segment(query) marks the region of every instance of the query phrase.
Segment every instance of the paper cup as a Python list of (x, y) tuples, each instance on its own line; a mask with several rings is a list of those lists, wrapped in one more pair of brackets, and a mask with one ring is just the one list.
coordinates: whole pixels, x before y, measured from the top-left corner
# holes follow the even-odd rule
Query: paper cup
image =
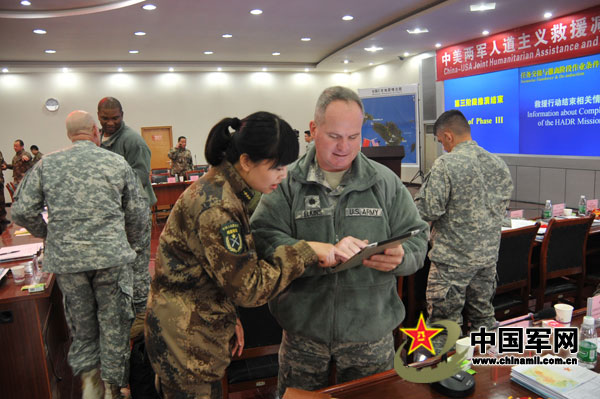
[(568, 208), (565, 208), (563, 211), (563, 215), (566, 216), (572, 216), (572, 214), (573, 210)]
[(554, 305), (554, 308), (556, 312), (556, 320), (561, 323), (565, 324), (569, 324), (570, 323), (572, 318), (573, 306), (566, 304), (559, 303), (559, 304)]
[(11, 268), (12, 276), (13, 274), (13, 279), (15, 284), (22, 284), (25, 280), (25, 267), (22, 265), (18, 265), (20, 266), (15, 266)]
[(472, 359), (474, 352), (474, 347), (470, 346), (470, 337), (465, 337), (456, 341), (455, 347), (456, 349), (456, 353), (459, 354), (467, 352), (466, 359), (468, 360)]

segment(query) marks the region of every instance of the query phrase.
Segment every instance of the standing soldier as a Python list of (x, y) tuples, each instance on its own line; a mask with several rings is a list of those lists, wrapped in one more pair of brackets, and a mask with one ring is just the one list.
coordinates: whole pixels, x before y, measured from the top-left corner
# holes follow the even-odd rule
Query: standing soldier
[(7, 167), (6, 163), (1, 152), (0, 153), (0, 232), (5, 224), (9, 224), (10, 222), (6, 217), (7, 213), (5, 208), (4, 185), (4, 179), (3, 172)]
[(169, 151), (168, 156), (172, 161), (171, 175), (185, 176), (185, 172), (193, 170), (193, 165), (192, 156), (190, 151), (186, 149), (186, 145), (187, 141), (185, 136), (179, 136), (177, 146)]
[(40, 152), (38, 146), (36, 145), (31, 145), (30, 148), (31, 152), (33, 155), (33, 165), (34, 165), (42, 158), (44, 154)]
[(32, 159), (32, 155), (28, 152), (24, 150), (24, 142), (18, 138), (14, 143), (13, 147), (15, 151), (15, 155), (12, 160), (11, 164), (7, 165), (8, 168), (13, 170), (13, 181), (16, 187), (19, 183), (23, 178), (26, 172), (30, 169), (33, 164)]
[[(136, 176), (122, 157), (100, 148), (100, 133), (91, 115), (83, 111), (73, 111), (66, 119), (67, 135), (74, 145), (45, 156), (27, 175), (17, 189), (12, 214), (14, 221), (23, 226), (33, 235), (46, 240), (44, 270), (55, 274), (64, 298), (65, 313), (73, 340), (69, 349), (68, 360), (75, 375), (81, 374), (83, 398), (121, 398), (120, 388), (127, 385), (130, 329), (134, 316), (132, 302), (132, 270), (130, 263), (137, 257), (133, 248), (143, 236), (148, 217), (147, 207)], [(48, 224), (44, 220), (41, 214), (46, 203), (48, 207)]]
[[(150, 182), (151, 151), (141, 135), (125, 124), (123, 120), (123, 112), (121, 104), (115, 97), (105, 97), (98, 102), (98, 120), (102, 126), (101, 147), (123, 156), (135, 173), (141, 190), (145, 193), (144, 198), (148, 215), (150, 217), (150, 207), (156, 203), (156, 197)], [(149, 217), (142, 239), (133, 247), (137, 255), (132, 265), (133, 271), (133, 303), (136, 314), (136, 318), (131, 330), (131, 339), (137, 343), (143, 343), (143, 326), (147, 299), (151, 277), (149, 271), (151, 236), (151, 218)], [(145, 366), (137, 366), (137, 357), (132, 359), (130, 388), (133, 397), (136, 397), (138, 384), (131, 382), (148, 377), (153, 381), (152, 371), (148, 362)]]

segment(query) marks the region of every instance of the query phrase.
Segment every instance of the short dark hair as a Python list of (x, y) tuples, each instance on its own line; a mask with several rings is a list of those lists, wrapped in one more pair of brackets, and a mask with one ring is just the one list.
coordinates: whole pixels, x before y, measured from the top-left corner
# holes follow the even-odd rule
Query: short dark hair
[(437, 135), (439, 131), (447, 129), (458, 135), (470, 134), (470, 126), (467, 120), (460, 110), (448, 110), (439, 116), (434, 125), (434, 134)]
[(34, 150), (39, 151), (39, 149), (37, 145), (31, 145), (30, 148), (31, 152), (32, 151)]
[[(233, 164), (237, 162), (242, 154), (246, 153), (253, 162), (259, 162), (265, 160), (274, 160), (273, 167), (286, 165), (297, 159), (299, 151), (299, 143), (296, 135), (290, 125), (284, 120), (269, 112), (262, 111), (251, 114), (241, 121), (237, 118), (224, 118), (212, 128), (208, 136), (205, 147), (205, 157), (209, 164), (216, 166), (226, 160)], [(232, 134), (229, 128), (235, 129)]]
[(310, 135), (311, 134), (310, 130), (305, 130), (304, 133), (306, 135)]
[(181, 141), (181, 139), (186, 139), (186, 140), (188, 139), (184, 136), (179, 136), (177, 142)]
[(19, 142), (22, 147), (24, 146), (24, 142), (20, 139), (16, 139), (15, 142)]
[(113, 109), (118, 108), (121, 113), (123, 112), (122, 109), (121, 103), (116, 98), (112, 97), (104, 97), (99, 101), (98, 106), (98, 111), (102, 110), (103, 109)]

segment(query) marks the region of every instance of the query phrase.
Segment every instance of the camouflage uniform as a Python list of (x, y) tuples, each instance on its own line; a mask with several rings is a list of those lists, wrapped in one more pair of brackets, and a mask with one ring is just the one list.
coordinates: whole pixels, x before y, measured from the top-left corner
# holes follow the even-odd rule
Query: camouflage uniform
[(40, 160), (41, 160), (44, 155), (44, 154), (38, 151), (33, 158), (33, 160), (32, 160), (34, 165)]
[(178, 147), (169, 150), (168, 156), (172, 161), (171, 175), (181, 175), (185, 176), (185, 172), (193, 170), (193, 165), (192, 156), (190, 151), (186, 149), (181, 149)]
[[(138, 176), (138, 181), (142, 190), (146, 195), (147, 209), (148, 214), (151, 215), (150, 207), (156, 203), (156, 198), (150, 182), (150, 166), (151, 152), (141, 135), (130, 128), (123, 122), (121, 128), (107, 138), (103, 138), (101, 146), (124, 157), (127, 162)], [(133, 247), (137, 255), (133, 264), (134, 282), (133, 302), (136, 313), (142, 313), (145, 309), (151, 277), (149, 271), (151, 237), (152, 221), (149, 217), (142, 239)]]
[[(133, 319), (132, 296), (132, 272), (129, 263), (136, 257), (132, 247), (141, 239), (148, 217), (147, 208), (134, 173), (122, 157), (97, 147), (92, 141), (75, 141), (72, 146), (45, 156), (26, 176), (17, 189), (12, 214), (14, 221), (23, 226), (34, 236), (45, 238), (44, 271), (58, 274), (57, 280), (64, 297), (65, 311), (73, 339), (69, 352), (69, 362), (75, 375), (101, 365), (102, 379), (118, 386), (124, 386), (127, 378), (127, 361), (129, 357), (129, 330)], [(46, 203), (48, 207), (48, 225), (40, 215)]]
[[(330, 360), (335, 362), (339, 382), (372, 374), (374, 370), (380, 371), (392, 368), (394, 349), (391, 337), (393, 330), (404, 320), (405, 310), (397, 291), (397, 277), (411, 274), (421, 268), (427, 251), (427, 233), (424, 231), (403, 243), (405, 254), (403, 262), (387, 274), (364, 266), (338, 272), (330, 268), (309, 267), (301, 278), (295, 280), (285, 292), (269, 303), (270, 310), (284, 330), (286, 338), (292, 337), (290, 346), (284, 339), (280, 352), (278, 391), (281, 396), (288, 386), (305, 389), (314, 389), (328, 386), (322, 370), (329, 370)], [(427, 225), (420, 217), (408, 190), (390, 169), (371, 160), (359, 153), (337, 187), (331, 188), (316, 160), (316, 147), (310, 145), (306, 154), (290, 166), (288, 175), (274, 192), (263, 196), (252, 218), (252, 228), (260, 256), (270, 256), (275, 245), (295, 244), (298, 239), (334, 243), (349, 235), (375, 243), (416, 229), (427, 229)], [(367, 363), (369, 367), (352, 367)]]
[[(13, 158), (11, 164), (7, 165), (8, 168), (13, 170), (13, 181), (16, 187), (24, 176), (28, 170), (32, 167), (33, 163), (32, 159), (33, 159), (32, 155), (28, 152), (24, 150), (20, 150)], [(28, 161), (24, 161), (21, 157), (26, 156), (30, 159)]]
[[(496, 285), (496, 266), (501, 234), (501, 225), (513, 188), (510, 172), (503, 160), (479, 147), (474, 140), (458, 143), (451, 151), (437, 159), (425, 179), (415, 201), (423, 220), (432, 221), (432, 249), (428, 255), (432, 261), (426, 295), (430, 323), (444, 318), (462, 324), (462, 311), (464, 306), (473, 328), (492, 327), (495, 322), (492, 300)], [(444, 341), (441, 336), (436, 342), (436, 347)]]
[(6, 163), (1, 152), (0, 153), (0, 221), (6, 220), (6, 217), (7, 213), (5, 208), (6, 206), (5, 202), (4, 189), (4, 179), (2, 165), (6, 166)]
[(247, 307), (260, 306), (279, 293), (295, 278), (302, 274), (306, 266), (318, 264), (318, 258), (305, 241), (301, 241), (292, 246), (282, 246), (276, 249), (272, 264), (258, 259), (249, 225), (247, 205), (252, 199), (251, 190), (229, 162), (225, 161), (221, 165), (213, 168), (184, 192), (174, 206), (160, 238), (155, 271), (148, 301), (145, 332), (147, 349), (153, 367), (160, 379), (164, 392), (181, 392), (176, 397), (210, 398), (210, 384), (221, 379), (230, 361), (236, 321), (236, 305)]

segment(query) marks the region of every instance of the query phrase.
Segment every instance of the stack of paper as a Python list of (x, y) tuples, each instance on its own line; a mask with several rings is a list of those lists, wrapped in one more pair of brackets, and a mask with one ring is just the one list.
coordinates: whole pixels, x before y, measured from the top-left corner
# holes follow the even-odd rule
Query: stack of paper
[[(600, 375), (583, 367), (576, 365), (563, 365), (559, 366), (543, 365), (520, 365), (512, 368), (511, 373), (511, 379), (543, 397), (557, 399), (597, 399), (600, 388)], [(548, 358), (552, 356), (544, 356), (544, 358)]]
[(0, 262), (31, 258), (39, 252), (43, 245), (40, 241), (39, 243), (29, 244), (14, 246), (5, 247), (0, 249)]

